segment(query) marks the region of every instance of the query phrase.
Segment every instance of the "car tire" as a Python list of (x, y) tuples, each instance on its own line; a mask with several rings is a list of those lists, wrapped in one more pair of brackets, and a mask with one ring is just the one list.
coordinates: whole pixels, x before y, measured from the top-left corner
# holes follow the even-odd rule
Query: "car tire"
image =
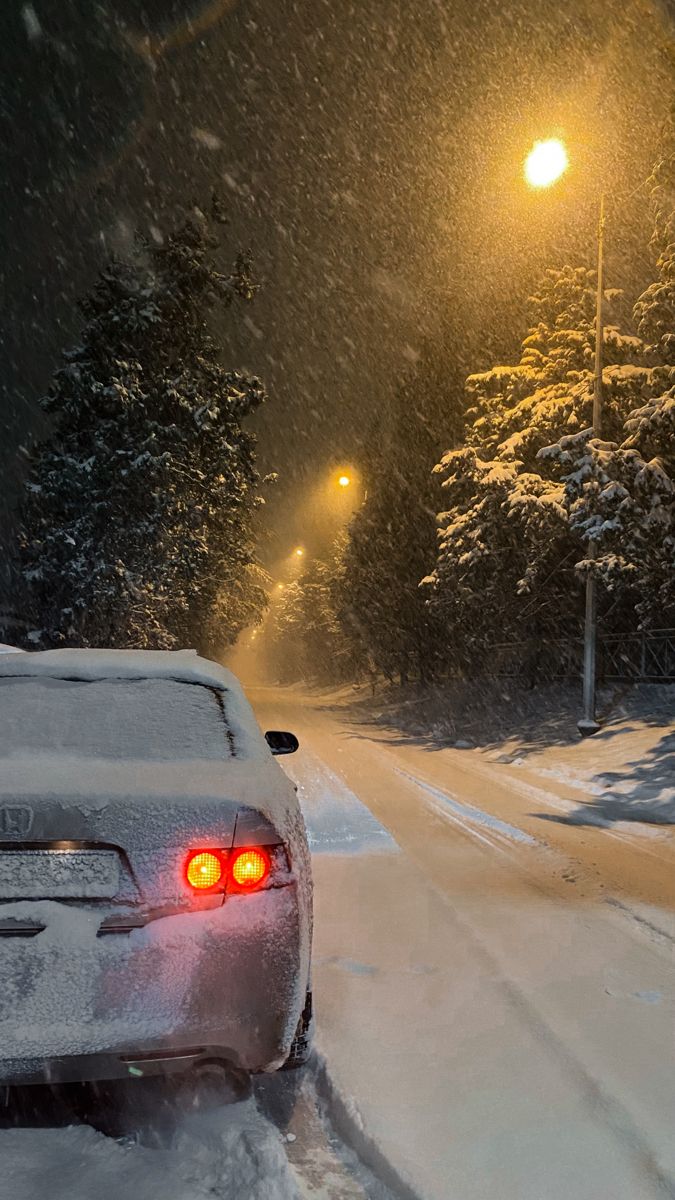
[(314, 1023), (313, 1018), (313, 1008), (312, 991), (307, 991), (305, 1005), (296, 1030), (287, 1059), (281, 1070), (294, 1070), (306, 1064), (312, 1052)]

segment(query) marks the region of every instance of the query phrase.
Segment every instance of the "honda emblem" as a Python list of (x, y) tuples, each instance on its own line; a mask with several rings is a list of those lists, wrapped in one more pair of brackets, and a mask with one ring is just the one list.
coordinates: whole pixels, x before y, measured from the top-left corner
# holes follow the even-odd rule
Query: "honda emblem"
[(0, 806), (0, 836), (26, 836), (33, 825), (33, 809), (26, 805), (15, 805), (13, 806)]

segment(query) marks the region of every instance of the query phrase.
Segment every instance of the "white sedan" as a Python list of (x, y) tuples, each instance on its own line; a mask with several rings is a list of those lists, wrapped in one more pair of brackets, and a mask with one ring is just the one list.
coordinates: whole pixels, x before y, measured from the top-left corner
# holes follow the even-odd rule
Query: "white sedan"
[(297, 740), (287, 733), (262, 734), (234, 675), (193, 653), (65, 650), (2, 655), (0, 666), (0, 1083), (85, 1080), (152, 1074), (218, 1062), (253, 1072), (299, 1064), (308, 1055), (311, 1023), (310, 954), (312, 915), (310, 865), (305, 829), (294, 788), (272, 755), (296, 750)]

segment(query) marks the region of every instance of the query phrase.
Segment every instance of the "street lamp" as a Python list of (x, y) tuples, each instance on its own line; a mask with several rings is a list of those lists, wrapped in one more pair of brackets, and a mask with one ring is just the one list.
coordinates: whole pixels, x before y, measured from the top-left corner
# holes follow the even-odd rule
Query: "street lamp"
[(532, 186), (537, 188), (549, 186), (559, 178), (568, 167), (568, 155), (564, 145), (558, 138), (535, 142), (525, 161), (524, 171), (527, 182)]
[[(597, 598), (596, 577), (593, 564), (596, 556), (596, 543), (591, 540), (588, 547), (589, 568), (586, 575), (583, 692), (583, 715), (576, 724), (581, 736), (590, 736), (600, 729), (596, 716), (596, 653), (597, 631)], [(592, 433), (593, 438), (601, 435), (603, 393), (602, 364), (603, 334), (603, 250), (605, 217), (604, 212), (604, 193), (600, 193), (597, 241), (597, 273)], [(525, 161), (525, 177), (532, 187), (548, 187), (559, 178), (568, 166), (568, 157), (564, 144), (557, 139), (550, 139), (535, 143)]]
[(295, 556), (299, 558), (303, 557), (305, 552), (303, 547), (297, 547), (294, 552)]
[(338, 485), (342, 488), (346, 488), (350, 486), (351, 480), (349, 476), (345, 474), (341, 474), (338, 479)]

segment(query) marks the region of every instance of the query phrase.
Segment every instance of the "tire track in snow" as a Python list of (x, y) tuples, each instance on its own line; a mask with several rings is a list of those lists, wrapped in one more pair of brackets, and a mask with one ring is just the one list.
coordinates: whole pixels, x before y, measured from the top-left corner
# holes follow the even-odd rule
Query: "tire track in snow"
[(460, 801), (450, 793), (423, 780), (398, 767), (393, 767), (395, 773), (408, 780), (432, 798), (427, 803), (438, 815), (454, 824), (475, 839), (495, 850), (504, 853), (505, 846), (516, 844), (535, 846), (543, 845), (528, 833), (482, 810)]
[(642, 915), (629, 905), (615, 897), (607, 897), (604, 903), (620, 912), (641, 929), (646, 931), (662, 943), (675, 946), (675, 936)]
[[(558, 795), (524, 778), (519, 767), (517, 776), (500, 773), (498, 779), (494, 771), (485, 764), (472, 762), (471, 770), (486, 781), (496, 786), (500, 786), (521, 796), (528, 796), (544, 807), (560, 813), (569, 818), (579, 807), (579, 802), (576, 798), (572, 800)], [(612, 822), (603, 820), (599, 813), (597, 819), (587, 822), (589, 827), (602, 830), (605, 835), (639, 853), (665, 863), (671, 861), (650, 845), (645, 845), (644, 831), (649, 831), (651, 837), (657, 840), (653, 832), (654, 827), (638, 821), (628, 821)], [(567, 780), (560, 780), (562, 786), (584, 792), (579, 783), (572, 784)], [(604, 793), (598, 793), (589, 788), (587, 793), (591, 796)], [(639, 831), (632, 826), (644, 826)]]
[(638, 1171), (648, 1182), (655, 1200), (675, 1200), (675, 1177), (660, 1165), (658, 1155), (645, 1132), (626, 1104), (595, 1074), (558, 1030), (526, 989), (509, 973), (472, 920), (461, 914), (456, 904), (448, 900), (453, 919), (488, 968), (492, 978), (498, 981), (510, 1006), (543, 1049), (557, 1062), (562, 1072), (574, 1086), (591, 1119), (604, 1126), (618, 1144), (628, 1149)]
[[(515, 856), (505, 849), (509, 842), (529, 844), (575, 873), (575, 884), (585, 877), (590, 884), (597, 883), (603, 889), (602, 877), (598, 875), (595, 862), (589, 863), (578, 857), (571, 848), (564, 849), (528, 833), (463, 801), (459, 802), (453, 795), (398, 767), (392, 769), (432, 797), (428, 805), (433, 811), (471, 837), (513, 860)], [(529, 797), (543, 807), (566, 816), (577, 807), (577, 802), (565, 799), (523, 778), (520, 771), (517, 776), (497, 774), (485, 764), (471, 762), (470, 773), (488, 785), (520, 797)], [(622, 823), (622, 828), (613, 828), (611, 824), (599, 821), (590, 827), (602, 832), (603, 837), (630, 851), (659, 864), (670, 866), (672, 859), (657, 851), (652, 842)], [(488, 826), (488, 836), (471, 827), (471, 820)], [(672, 943), (672, 935), (659, 929), (658, 934)], [(504, 836), (489, 833), (496, 826)], [(629, 910), (625, 905), (617, 904), (627, 915)], [(532, 879), (530, 885), (542, 890)], [(538, 817), (539, 813), (528, 813), (529, 817)], [(453, 817), (450, 809), (454, 809), (457, 815)], [(604, 894), (603, 899), (607, 903), (609, 898)]]
[(389, 831), (383, 827), (370, 810), (351, 790), (344, 781), (327, 766), (324, 761), (305, 749), (302, 762), (288, 765), (288, 772), (297, 784), (300, 802), (307, 830), (311, 853), (356, 854), (394, 851), (398, 849), (397, 844)]

